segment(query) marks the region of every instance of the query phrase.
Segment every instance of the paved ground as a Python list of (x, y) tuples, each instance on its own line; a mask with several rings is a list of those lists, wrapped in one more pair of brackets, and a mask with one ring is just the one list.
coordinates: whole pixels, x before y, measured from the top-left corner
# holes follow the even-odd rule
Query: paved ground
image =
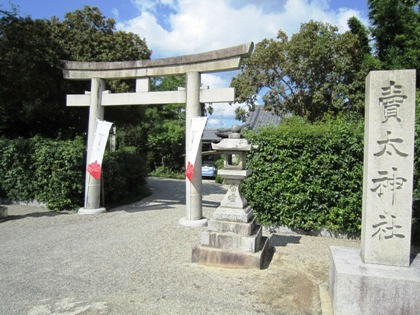
[[(266, 233), (275, 252), (268, 268), (261, 270), (233, 270), (202, 266), (191, 263), (191, 249), (199, 243), (200, 233), (204, 228), (186, 228), (178, 224), (179, 219), (185, 215), (185, 182), (177, 180), (166, 180), (150, 178), (148, 182), (154, 194), (140, 202), (112, 209), (108, 213), (97, 215), (80, 215), (73, 213), (53, 213), (41, 208), (17, 205), (8, 205), (9, 217), (0, 221), (0, 314), (245, 314), (321, 314), (319, 285), (328, 281), (328, 248), (332, 245), (358, 247), (359, 243), (354, 241), (286, 234)], [(211, 181), (206, 181), (203, 186), (203, 212), (206, 217), (210, 217), (223, 197), (226, 188)]]

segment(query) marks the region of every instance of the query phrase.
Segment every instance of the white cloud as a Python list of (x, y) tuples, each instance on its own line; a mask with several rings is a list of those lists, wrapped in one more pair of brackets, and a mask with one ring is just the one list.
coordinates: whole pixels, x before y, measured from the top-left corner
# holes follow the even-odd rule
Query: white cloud
[(138, 8), (140, 12), (146, 11), (150, 11), (155, 12), (155, 7), (156, 9), (157, 2), (153, 0), (131, 0), (134, 6)]
[[(205, 51), (227, 47), (243, 43), (252, 40), (244, 38), (243, 32), (250, 34), (252, 30), (250, 23), (244, 23), (244, 21), (253, 19), (255, 11), (248, 9), (234, 10), (226, 5), (225, 0), (221, 0), (205, 1), (201, 0), (196, 1), (184, 0), (179, 1), (179, 8), (176, 14), (169, 14), (166, 21), (151, 18), (151, 15), (156, 16), (153, 12), (154, 8), (142, 6), (143, 10), (140, 16), (129, 21), (118, 24), (118, 27), (138, 34), (142, 37), (145, 37), (150, 48), (156, 52), (160, 56), (169, 56), (186, 54)], [(168, 30), (162, 27), (163, 23), (169, 25)]]
[(330, 9), (329, 0), (273, 0), (270, 5), (271, 11), (269, 11), (258, 1), (224, 0), (131, 0), (139, 9), (139, 16), (131, 20), (120, 22), (117, 28), (136, 33), (142, 38), (146, 38), (148, 47), (154, 51), (153, 57), (166, 57), (218, 49), (236, 45), (251, 41), (258, 42), (265, 38), (275, 38), (278, 30), (283, 29), (289, 36), (299, 31), (301, 23), (307, 22), (311, 19), (336, 25), (343, 31), (347, 29), (347, 19), (354, 15), (361, 19), (361, 13), (353, 9), (341, 8), (337, 10)]
[(235, 120), (234, 117), (218, 117), (214, 118), (213, 116), (208, 116), (208, 120), (206, 126), (206, 128), (210, 129), (225, 128), (229, 128), (236, 124), (236, 125), (240, 125), (243, 123), (242, 122)]
[(202, 85), (204, 86), (208, 86), (211, 88), (224, 88), (229, 86), (230, 82), (230, 77), (228, 81), (227, 78), (223, 78), (219, 75), (212, 74), (206, 73), (207, 74), (202, 74), (201, 79)]
[[(162, 38), (166, 36), (166, 32), (163, 27), (159, 25), (157, 21), (157, 17), (151, 13), (145, 12), (138, 17), (134, 19), (130, 20), (128, 27), (122, 27), (127, 31), (129, 31), (138, 34), (141, 38), (145, 38), (149, 49), (155, 50), (153, 42), (153, 38)], [(121, 29), (120, 22), (116, 27)]]
[(213, 114), (210, 116), (213, 116), (213, 118), (218, 117), (230, 118), (234, 118), (235, 116), (235, 110), (238, 105), (236, 104), (231, 105), (228, 103), (215, 103), (210, 105), (214, 108), (214, 110)]
[(207, 121), (207, 127), (211, 126), (209, 127), (211, 128), (213, 126), (222, 126), (224, 122), (222, 119), (219, 119), (211, 118), (211, 116), (210, 116)]
[(368, 21), (361, 17), (360, 12), (353, 9), (339, 9), (338, 12), (336, 25), (338, 26), (341, 31), (347, 30), (348, 28), (347, 22), (350, 18), (354, 16), (358, 18), (365, 25), (369, 25)]
[(113, 8), (111, 11), (111, 12), (114, 17), (114, 18), (118, 19), (119, 17), (119, 12), (117, 8)]

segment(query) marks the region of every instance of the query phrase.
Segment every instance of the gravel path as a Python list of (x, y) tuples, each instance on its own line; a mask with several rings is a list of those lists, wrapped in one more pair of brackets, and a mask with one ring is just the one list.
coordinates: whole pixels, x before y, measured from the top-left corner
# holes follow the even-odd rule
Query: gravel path
[[(274, 250), (273, 258), (268, 268), (261, 270), (236, 270), (207, 267), (191, 263), (191, 250), (200, 241), (200, 232), (205, 228), (186, 228), (178, 224), (179, 219), (185, 216), (185, 181), (149, 178), (149, 185), (153, 191), (152, 195), (140, 202), (112, 209), (105, 214), (95, 215), (80, 215), (73, 213), (53, 213), (41, 208), (17, 205), (8, 205), (9, 217), (0, 220), (0, 314), (237, 314), (321, 314), (319, 285), (328, 281), (328, 247), (332, 245), (358, 247), (360, 242), (299, 235), (266, 233)], [(203, 212), (206, 217), (211, 217), (226, 191), (224, 187), (211, 181), (205, 181), (203, 185)]]

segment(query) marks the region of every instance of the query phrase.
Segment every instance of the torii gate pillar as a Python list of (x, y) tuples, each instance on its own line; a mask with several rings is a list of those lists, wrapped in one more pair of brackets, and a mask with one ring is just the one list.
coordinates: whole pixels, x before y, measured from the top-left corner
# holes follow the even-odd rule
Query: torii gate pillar
[[(186, 180), (186, 216), (180, 219), (180, 224), (186, 226), (192, 227), (205, 226), (207, 223), (207, 219), (203, 218), (202, 209), (202, 179), (201, 168), (202, 164), (201, 147), (201, 142), (199, 148), (194, 166), (195, 171), (191, 181)], [(190, 152), (191, 138), (191, 118), (201, 116), (200, 96), (201, 76), (199, 72), (187, 72), (186, 105), (186, 152)]]
[[(105, 88), (105, 81), (99, 78), (91, 78), (91, 88), (89, 112), (88, 132), (87, 155), (87, 166), (89, 164), (93, 144), (96, 124), (97, 119), (103, 120), (104, 116), (104, 110), (102, 106), (102, 94)], [(101, 183), (101, 179), (96, 179), (88, 172), (86, 172), (85, 185), (85, 202), (84, 207), (78, 210), (78, 214), (96, 214), (106, 212), (106, 208), (100, 207)]]

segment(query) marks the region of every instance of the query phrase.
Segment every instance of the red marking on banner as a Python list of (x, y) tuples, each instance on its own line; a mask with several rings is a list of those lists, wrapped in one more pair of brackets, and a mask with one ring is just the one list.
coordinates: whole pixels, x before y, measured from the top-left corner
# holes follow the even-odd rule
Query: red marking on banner
[(186, 176), (191, 182), (193, 175), (194, 171), (194, 167), (189, 161), (188, 163), (185, 174), (186, 174)]
[(94, 178), (99, 179), (100, 179), (101, 175), (101, 165), (97, 163), (97, 161), (94, 162), (89, 164), (87, 168), (87, 170)]

